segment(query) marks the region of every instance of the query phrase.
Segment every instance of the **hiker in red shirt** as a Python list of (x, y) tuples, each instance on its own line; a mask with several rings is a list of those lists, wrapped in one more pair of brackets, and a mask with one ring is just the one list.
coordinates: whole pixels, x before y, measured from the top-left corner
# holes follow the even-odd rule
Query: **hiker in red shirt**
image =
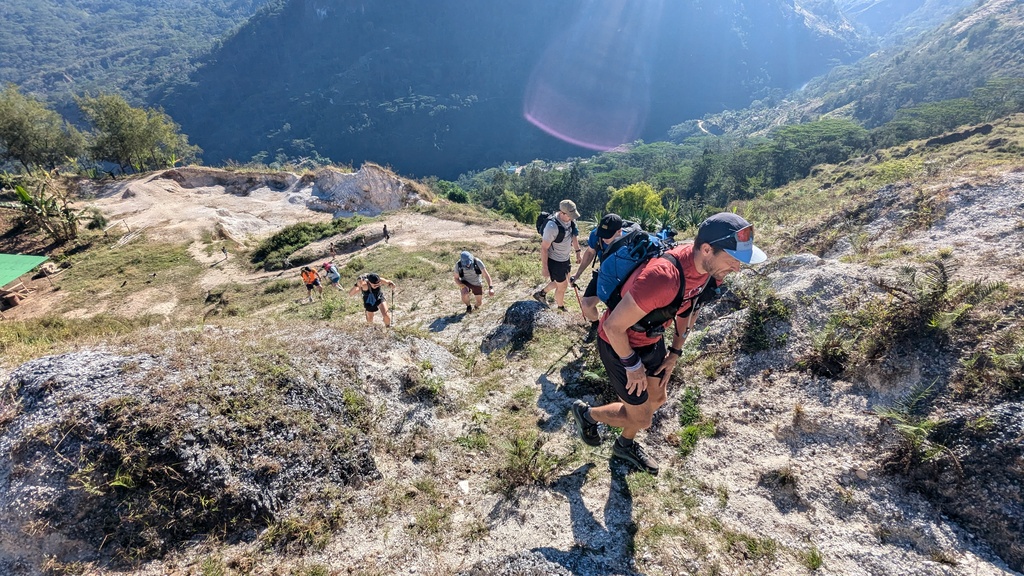
[[(753, 244), (753, 226), (736, 214), (723, 212), (710, 217), (703, 222), (692, 245), (680, 245), (638, 267), (623, 285), (620, 301), (603, 313), (598, 330), (598, 351), (619, 401), (599, 407), (591, 407), (578, 399), (570, 410), (584, 442), (599, 447), (601, 438), (597, 423), (621, 428), (622, 432), (612, 448), (613, 457), (624, 460), (638, 469), (654, 474), (658, 473), (658, 465), (635, 440), (636, 433), (651, 426), (653, 414), (667, 399), (667, 386), (689, 329), (693, 324), (698, 303), (713, 298), (715, 288), (727, 275), (740, 269), (741, 264), (756, 264), (766, 260), (765, 254)], [(674, 323), (671, 346), (666, 348), (663, 335)], [(681, 274), (686, 282), (681, 285)]]

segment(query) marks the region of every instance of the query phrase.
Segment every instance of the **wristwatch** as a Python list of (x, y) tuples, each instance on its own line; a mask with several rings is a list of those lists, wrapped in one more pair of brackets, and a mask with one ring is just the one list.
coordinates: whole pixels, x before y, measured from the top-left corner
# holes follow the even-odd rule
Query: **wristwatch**
[(667, 350), (669, 354), (674, 354), (681, 357), (682, 351), (681, 349), (674, 348), (668, 345)]

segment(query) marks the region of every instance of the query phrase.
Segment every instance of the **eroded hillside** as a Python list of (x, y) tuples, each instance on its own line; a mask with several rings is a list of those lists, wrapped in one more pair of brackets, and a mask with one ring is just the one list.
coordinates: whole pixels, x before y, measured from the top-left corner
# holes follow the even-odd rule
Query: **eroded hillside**
[[(770, 262), (737, 275), (725, 297), (704, 312), (687, 344), (667, 402), (642, 440), (663, 466), (659, 477), (633, 472), (580, 441), (565, 414), (574, 398), (602, 404), (611, 398), (571, 293), (564, 314), (528, 298), (539, 279), (536, 233), (475, 208), (429, 204), (365, 220), (340, 236), (322, 238), (295, 252), (295, 258), (327, 258), (332, 241), (347, 248), (335, 257), (347, 287), (358, 272), (376, 271), (393, 281), (394, 328), (366, 327), (359, 301), (329, 287), (323, 300), (308, 305), (295, 268), (267, 272), (248, 262), (255, 240), (232, 241), (210, 232), (155, 238), (181, 221), (152, 226), (133, 242), (95, 239), (92, 248), (66, 256), (70, 266), (38, 300), (54, 302), (0, 323), (3, 356), (0, 422), (0, 566), (10, 573), (293, 574), (1007, 574), (1022, 568), (1021, 379), (1024, 296), (1024, 163), (998, 148), (1021, 142), (1022, 122), (1016, 117), (960, 142), (929, 147), (922, 143), (816, 171), (815, 176), (735, 208), (755, 222)], [(465, 315), (451, 278), (457, 253), (468, 248), (488, 265), (499, 289), (480, 311)], [(142, 286), (183, 295), (168, 309), (124, 312), (104, 302), (126, 300)], [(71, 273), (105, 263), (93, 285)], [(202, 200), (212, 205), (231, 195), (208, 189)]]

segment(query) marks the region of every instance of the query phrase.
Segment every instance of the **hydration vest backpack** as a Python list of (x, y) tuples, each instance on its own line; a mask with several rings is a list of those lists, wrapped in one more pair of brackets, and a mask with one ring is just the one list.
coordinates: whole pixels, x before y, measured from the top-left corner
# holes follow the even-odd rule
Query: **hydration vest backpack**
[(621, 288), (632, 272), (647, 261), (664, 253), (667, 248), (661, 239), (641, 229), (635, 229), (617, 240), (607, 247), (602, 258), (597, 281), (597, 296), (612, 309), (621, 299)]
[[(563, 241), (565, 237), (566, 229), (561, 223), (557, 217), (557, 215), (548, 212), (542, 211), (536, 221), (536, 227), (539, 233), (543, 236), (543, 232), (546, 225), (549, 220), (554, 220), (558, 230), (556, 237), (553, 241), (553, 243), (558, 243)], [(578, 234), (578, 228), (574, 219), (571, 223), (570, 228), (574, 234)]]
[[(482, 272), (477, 260), (475, 257), (472, 266), (476, 274), (480, 276)], [(460, 279), (464, 279), (464, 268), (460, 260), (458, 264), (458, 271)]]
[[(664, 333), (664, 324), (678, 315), (686, 318), (697, 312), (701, 306), (721, 296), (721, 290), (717, 282), (713, 277), (709, 277), (699, 294), (691, 299), (691, 306), (686, 312), (680, 315), (679, 310), (685, 301), (686, 285), (685, 273), (679, 260), (673, 255), (669, 253), (662, 253), (658, 257), (669, 260), (678, 271), (679, 279), (679, 286), (675, 296), (668, 305), (651, 311), (633, 325), (629, 330), (644, 333), (648, 336), (653, 336)], [(623, 285), (619, 285), (615, 290), (607, 302), (609, 309), (613, 309), (622, 299), (621, 290)], [(646, 264), (648, 260), (640, 265)]]

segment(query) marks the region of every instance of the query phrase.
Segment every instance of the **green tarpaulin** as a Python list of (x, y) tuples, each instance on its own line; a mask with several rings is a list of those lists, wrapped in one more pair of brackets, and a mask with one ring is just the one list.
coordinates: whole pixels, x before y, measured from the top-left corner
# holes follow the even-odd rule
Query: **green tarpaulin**
[(0, 289), (47, 260), (45, 256), (39, 256), (8, 254), (0, 254)]

